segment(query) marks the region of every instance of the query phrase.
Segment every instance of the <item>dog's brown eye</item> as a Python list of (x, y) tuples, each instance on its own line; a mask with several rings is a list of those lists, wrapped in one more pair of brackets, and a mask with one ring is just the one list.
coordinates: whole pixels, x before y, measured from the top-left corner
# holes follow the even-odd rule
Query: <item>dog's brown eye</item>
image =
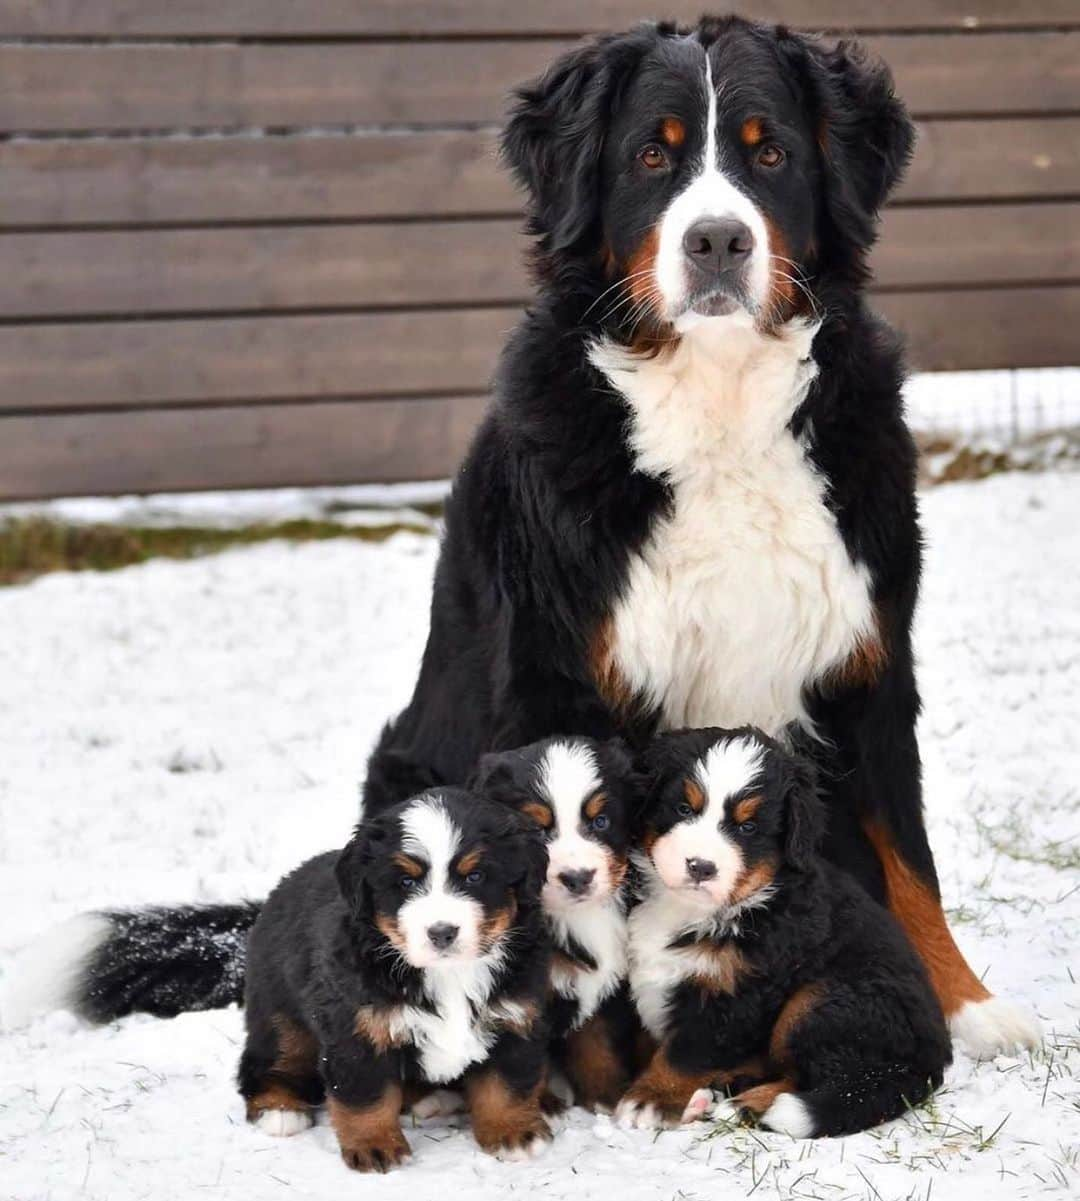
[(777, 146), (773, 144), (768, 144), (759, 151), (757, 158), (758, 163), (767, 168), (774, 168), (780, 165), (784, 160), (785, 156), (783, 151)]
[(744, 821), (738, 827), (738, 831), (741, 835), (748, 836), (753, 834), (757, 828), (757, 824), (752, 821)]
[(652, 170), (664, 167), (668, 161), (665, 153), (658, 145), (650, 144), (640, 151), (638, 157), (640, 162), (647, 168)]

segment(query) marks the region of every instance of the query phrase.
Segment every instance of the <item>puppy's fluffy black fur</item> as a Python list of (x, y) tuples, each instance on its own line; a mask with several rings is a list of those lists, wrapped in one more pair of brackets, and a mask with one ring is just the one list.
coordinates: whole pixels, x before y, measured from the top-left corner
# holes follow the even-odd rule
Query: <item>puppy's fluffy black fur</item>
[[(548, 1047), (543, 1009), (548, 977), (548, 944), (538, 900), (547, 857), (536, 833), (505, 808), (462, 790), (445, 789), (402, 803), (361, 824), (345, 850), (313, 858), (284, 879), (265, 903), (250, 936), (245, 1000), (247, 1039), (238, 1074), (251, 1121), (280, 1110), (303, 1114), (326, 1098), (346, 1163), (361, 1170), (387, 1170), (409, 1153), (398, 1122), (404, 1087), (455, 1080), (446, 1074), (461, 1041), (479, 1034), (483, 1045), (471, 1061), (463, 1053), (460, 1067), (478, 1141), (490, 1151), (525, 1151), (533, 1141), (550, 1137), (538, 1106)], [(422, 1015), (439, 1018), (448, 976), (474, 968), (473, 962), (437, 966), (442, 982), (433, 982), (435, 969), (413, 967), (406, 957), (401, 915), (409, 899), (443, 883), (425, 881), (439, 865), (405, 830), (410, 812), (435, 800), (459, 835), (445, 872), (452, 897), (475, 907), (491, 962), (485, 987), (471, 991), (468, 1028), (448, 1024), (424, 1042)]]
[[(644, 900), (633, 916), (632, 946), (655, 933), (649, 929), (671, 899), (654, 866), (657, 847), (681, 823), (697, 819), (706, 777), (701, 768), (710, 749), (739, 739), (753, 739), (764, 751), (761, 772), (733, 795), (705, 797), (704, 819), (739, 856), (730, 903), (675, 930), (663, 953), (672, 968), (668, 996), (652, 1000), (659, 1050), (628, 1094), (623, 1112), (631, 1117), (650, 1105), (664, 1121), (678, 1121), (695, 1089), (717, 1082), (737, 1089), (736, 1104), (762, 1116), (763, 1123), (801, 1137), (848, 1134), (898, 1116), (938, 1087), (952, 1054), (945, 1020), (922, 964), (897, 923), (844, 872), (824, 861), (819, 850), (825, 820), (811, 768), (754, 730), (700, 730), (660, 736), (641, 758), (651, 786), (644, 816)], [(683, 971), (684, 956), (694, 958), (695, 971)]]

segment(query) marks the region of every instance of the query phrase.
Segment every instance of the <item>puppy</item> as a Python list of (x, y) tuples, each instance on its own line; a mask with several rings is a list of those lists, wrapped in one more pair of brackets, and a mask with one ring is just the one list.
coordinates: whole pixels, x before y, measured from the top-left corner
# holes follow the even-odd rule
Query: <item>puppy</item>
[(344, 851), (315, 857), (284, 879), (272, 893), (252, 929), (248, 948), (245, 1005), (247, 1039), (238, 1074), (248, 1118), (270, 1134), (291, 1135), (311, 1125), (311, 1110), (324, 1099), (346, 1163), (354, 1169), (386, 1171), (410, 1154), (399, 1121), (404, 1090), (461, 1080), (476, 1140), (484, 1150), (511, 1158), (534, 1154), (551, 1138), (539, 1101), (546, 1068), (548, 1038), (544, 1010), (550, 954), (539, 901), (547, 857), (536, 831), (507, 809), (461, 789), (428, 791), (362, 822)]
[(938, 1087), (952, 1054), (945, 1021), (924, 967), (894, 919), (841, 870), (826, 863), (818, 852), (825, 821), (811, 769), (754, 729), (698, 730), (661, 736), (643, 754), (642, 765), (650, 781), (641, 845), (642, 903), (630, 914), (630, 984), (641, 1018), (659, 1047), (620, 1105), (617, 1114), (630, 1124), (647, 1127), (692, 1120), (707, 1114), (714, 1084), (735, 1087), (734, 1105), (759, 1116), (762, 1125), (801, 1138), (852, 1133), (896, 1117)]
[(613, 1109), (629, 1083), (636, 1034), (639, 1028), (627, 987), (627, 938), (625, 882), (630, 848), (632, 797), (632, 762), (621, 742), (603, 743), (584, 737), (546, 739), (516, 750), (486, 755), (481, 759), (474, 783), (477, 789), (528, 817), (543, 831), (548, 855), (547, 875), (541, 894), (546, 922), (553, 944), (548, 1013), (554, 1062), (565, 1074), (579, 1103), (591, 1109)]

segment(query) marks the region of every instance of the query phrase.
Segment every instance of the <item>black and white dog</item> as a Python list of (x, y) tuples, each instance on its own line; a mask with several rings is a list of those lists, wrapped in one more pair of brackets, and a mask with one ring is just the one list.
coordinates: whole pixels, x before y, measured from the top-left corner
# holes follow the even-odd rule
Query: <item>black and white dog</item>
[[(386, 729), (370, 763), (365, 800), (373, 812), (427, 787), (466, 781), (482, 754), (565, 733), (642, 742), (659, 729), (754, 724), (810, 753), (819, 765), (829, 817), (825, 851), (890, 907), (921, 955), (954, 1033), (980, 1054), (1038, 1039), (1034, 1021), (989, 993), (957, 950), (944, 917), (922, 812), (911, 630), (920, 570), (914, 447), (901, 414), (902, 357), (895, 334), (866, 307), (867, 258), (881, 209), (912, 153), (913, 127), (885, 69), (849, 43), (833, 47), (785, 29), (726, 17), (688, 28), (649, 24), (581, 44), (520, 93), (503, 141), (504, 157), (527, 192), (538, 295), (504, 351), (493, 402), (454, 485), (434, 588), (429, 639), (412, 701)], [(96, 989), (99, 1015), (135, 1007), (171, 1011), (237, 997), (241, 967), (226, 953), (203, 966), (168, 954), (152, 975), (138, 967), (140, 918), (125, 914), (96, 929), (73, 990), (77, 1001)], [(199, 919), (186, 912), (177, 924), (178, 944), (199, 937)], [(172, 914), (157, 911), (148, 936), (167, 945)], [(251, 925), (251, 911), (236, 907), (233, 934)]]

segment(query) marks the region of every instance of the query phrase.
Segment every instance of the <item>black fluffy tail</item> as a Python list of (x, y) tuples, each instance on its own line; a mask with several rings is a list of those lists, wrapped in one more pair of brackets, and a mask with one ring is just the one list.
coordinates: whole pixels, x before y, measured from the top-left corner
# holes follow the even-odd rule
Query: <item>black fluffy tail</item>
[(164, 907), (85, 914), (52, 932), (17, 958), (3, 1004), (3, 1024), (10, 1028), (52, 1008), (71, 1008), (89, 1021), (103, 1023), (137, 1011), (168, 1018), (184, 1012), (216, 1008), (242, 1002), (247, 936), (259, 912), (259, 904), (246, 904)]

